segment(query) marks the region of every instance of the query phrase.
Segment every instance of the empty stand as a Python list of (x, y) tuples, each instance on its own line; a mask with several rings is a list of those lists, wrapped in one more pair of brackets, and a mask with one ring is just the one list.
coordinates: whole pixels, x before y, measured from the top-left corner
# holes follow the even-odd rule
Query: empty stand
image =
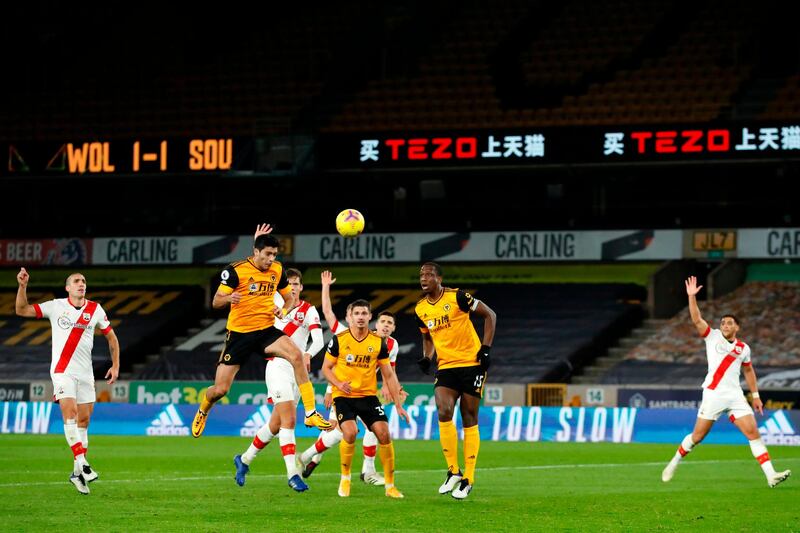
[[(142, 360), (146, 354), (170, 340), (203, 314), (204, 291), (195, 287), (160, 290), (149, 288), (104, 288), (91, 291), (88, 296), (91, 300), (98, 301), (107, 312), (121, 345), (121, 372), (129, 372), (134, 364)], [(22, 319), (14, 314), (14, 303), (16, 291), (0, 291), (0, 374), (10, 379), (49, 379), (51, 356), (51, 329), (49, 320)], [(96, 334), (92, 356), (96, 379), (102, 379), (110, 365), (108, 345), (99, 330)], [(66, 296), (62, 289), (49, 291), (29, 290), (29, 301), (33, 303)]]

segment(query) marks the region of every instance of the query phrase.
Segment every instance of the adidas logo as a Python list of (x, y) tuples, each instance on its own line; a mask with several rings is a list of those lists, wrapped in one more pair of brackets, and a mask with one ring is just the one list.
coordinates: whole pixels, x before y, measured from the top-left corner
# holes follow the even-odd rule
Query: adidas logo
[(151, 423), (146, 432), (148, 436), (189, 436), (189, 428), (184, 423), (177, 409), (173, 404), (168, 404)]
[(758, 428), (763, 440), (765, 444), (772, 445), (791, 445), (800, 446), (800, 435), (798, 435), (783, 410), (778, 410), (771, 416)]
[(269, 421), (271, 414), (269, 407), (266, 405), (261, 405), (257, 411), (256, 411), (248, 418), (240, 429), (240, 436), (245, 437), (254, 437), (259, 429)]

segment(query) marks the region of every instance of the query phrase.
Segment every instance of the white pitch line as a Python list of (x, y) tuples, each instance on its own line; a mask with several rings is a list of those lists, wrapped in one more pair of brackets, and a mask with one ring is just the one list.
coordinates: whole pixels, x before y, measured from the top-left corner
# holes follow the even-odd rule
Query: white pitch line
[[(480, 472), (503, 471), (575, 469), (666, 466), (667, 460), (657, 462), (615, 463), (554, 464), (550, 465), (534, 465), (512, 466), (477, 468)], [(102, 484), (156, 482), (176, 482), (210, 480), (227, 480), (233, 478), (232, 473), (228, 475), (143, 478), (131, 479), (115, 479), (103, 480)], [(65, 477), (64, 481), (29, 482), (15, 483), (0, 483), (0, 488), (63, 485), (69, 480)], [(754, 459), (740, 459), (736, 460), (707, 460), (687, 461), (682, 465), (694, 465), (732, 463), (750, 463)], [(419, 470), (397, 470), (396, 474), (440, 473), (444, 469), (423, 469)], [(286, 474), (250, 474), (251, 478), (266, 479), (278, 478), (285, 479)], [(320, 472), (314, 474), (314, 477), (338, 477), (340, 472)], [(800, 461), (800, 457), (796, 458), (782, 458), (780, 463)]]

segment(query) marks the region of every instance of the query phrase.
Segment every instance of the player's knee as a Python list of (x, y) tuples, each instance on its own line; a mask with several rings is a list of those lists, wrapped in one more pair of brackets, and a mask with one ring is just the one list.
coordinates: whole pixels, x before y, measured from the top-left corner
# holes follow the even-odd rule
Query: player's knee
[(448, 422), (452, 420), (453, 416), (453, 410), (452, 406), (438, 407), (438, 420), (441, 422)]
[(390, 435), (388, 429), (383, 428), (375, 431), (374, 432), (379, 443), (383, 445), (389, 444), (391, 441)]
[(217, 384), (212, 388), (208, 388), (208, 393), (209, 399), (215, 401), (220, 399), (228, 393), (230, 389), (230, 384), (225, 383), (223, 384)]
[(477, 425), (478, 423), (477, 417), (471, 414), (469, 415), (462, 415), (462, 423), (464, 427), (471, 427)]

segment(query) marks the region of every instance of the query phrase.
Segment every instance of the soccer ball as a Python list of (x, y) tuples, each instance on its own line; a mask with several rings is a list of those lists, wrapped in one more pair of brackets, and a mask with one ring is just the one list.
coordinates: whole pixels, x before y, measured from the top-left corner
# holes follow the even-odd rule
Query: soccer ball
[(348, 238), (357, 236), (364, 230), (365, 222), (363, 215), (358, 211), (354, 209), (345, 209), (338, 214), (336, 220), (336, 229), (341, 236)]

